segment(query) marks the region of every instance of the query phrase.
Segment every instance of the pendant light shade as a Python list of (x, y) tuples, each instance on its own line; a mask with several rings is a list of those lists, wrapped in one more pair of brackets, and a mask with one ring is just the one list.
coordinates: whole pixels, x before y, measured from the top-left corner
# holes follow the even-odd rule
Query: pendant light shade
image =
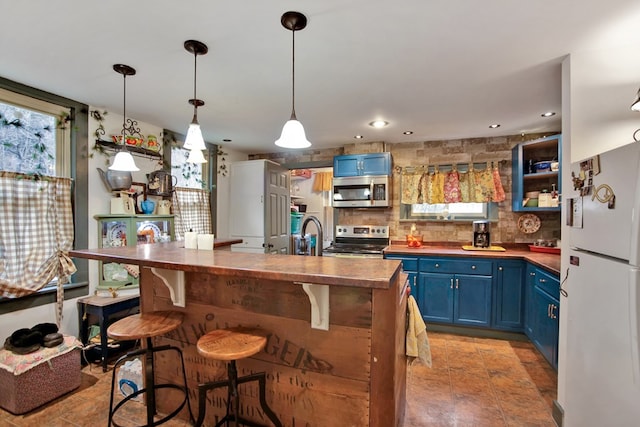
[[(140, 170), (136, 165), (132, 155), (127, 149), (126, 144), (126, 138), (127, 134), (139, 134), (139, 129), (136, 128), (137, 122), (130, 119), (127, 122), (126, 111), (126, 77), (129, 75), (136, 75), (136, 70), (129, 66), (122, 64), (114, 64), (113, 67), (114, 71), (115, 71), (123, 76), (123, 125), (121, 133), (122, 133), (123, 148), (115, 155), (113, 163), (109, 168), (110, 170), (121, 171), (138, 171)], [(127, 127), (126, 123), (130, 123), (130, 127)]]
[(640, 112), (640, 88), (637, 93), (637, 95), (636, 99), (630, 108), (631, 110)]
[[(189, 103), (194, 106), (194, 112), (193, 117), (188, 129), (186, 139), (183, 148), (191, 150), (189, 157), (191, 160), (194, 150), (205, 150), (206, 146), (202, 134), (200, 126), (197, 119), (197, 108), (204, 105), (204, 101), (197, 98), (196, 93), (197, 71), (197, 56), (206, 54), (208, 52), (208, 48), (204, 43), (194, 40), (188, 40), (183, 43), (186, 50), (194, 55), (194, 94), (193, 99), (189, 99)], [(187, 160), (188, 162), (195, 163), (205, 163), (206, 161), (201, 152), (198, 161)]]
[(207, 163), (207, 161), (204, 156), (202, 150), (196, 149), (191, 149), (188, 157), (187, 160), (188, 163), (194, 163), (198, 164)]
[(132, 155), (125, 149), (125, 150), (118, 152), (115, 156), (113, 163), (109, 168), (110, 170), (119, 171), (138, 171), (140, 170), (136, 165)]
[(278, 147), (298, 149), (310, 147), (311, 143), (307, 140), (304, 129), (301, 123), (297, 120), (295, 112), (295, 32), (304, 29), (307, 23), (307, 18), (300, 12), (290, 11), (283, 14), (281, 18), (281, 25), (292, 32), (292, 111), (290, 120), (285, 123), (280, 138), (274, 142)]

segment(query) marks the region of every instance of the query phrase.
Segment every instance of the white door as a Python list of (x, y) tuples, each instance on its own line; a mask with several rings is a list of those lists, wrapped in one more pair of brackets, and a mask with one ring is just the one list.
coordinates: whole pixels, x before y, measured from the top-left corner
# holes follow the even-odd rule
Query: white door
[(275, 163), (267, 161), (265, 173), (265, 221), (264, 225), (265, 231), (265, 241), (266, 245), (265, 252), (275, 254), (288, 254), (290, 242), (290, 184), (289, 171), (281, 166)]

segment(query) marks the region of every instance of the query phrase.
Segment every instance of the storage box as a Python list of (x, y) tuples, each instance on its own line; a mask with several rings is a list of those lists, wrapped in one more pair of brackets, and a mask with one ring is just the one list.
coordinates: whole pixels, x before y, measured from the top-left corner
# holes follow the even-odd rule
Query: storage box
[(80, 351), (77, 340), (73, 337), (65, 337), (63, 344), (53, 348), (42, 348), (36, 352), (25, 355), (16, 355), (5, 349), (0, 350), (0, 407), (15, 414), (24, 414), (79, 387), (81, 380)]

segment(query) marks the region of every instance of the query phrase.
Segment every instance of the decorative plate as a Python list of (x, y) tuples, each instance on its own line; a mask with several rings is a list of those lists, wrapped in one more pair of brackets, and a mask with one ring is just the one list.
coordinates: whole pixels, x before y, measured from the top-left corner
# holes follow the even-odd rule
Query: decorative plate
[(151, 230), (153, 233), (153, 239), (151, 239), (150, 243), (157, 241), (161, 234), (161, 232), (159, 228), (156, 224), (152, 223), (143, 223), (138, 229), (138, 233), (139, 235), (141, 231)]
[(541, 223), (539, 217), (533, 214), (525, 214), (519, 217), (518, 224), (518, 229), (524, 233), (529, 234), (534, 233), (539, 230)]
[(122, 246), (126, 245), (127, 229), (126, 224), (120, 222), (116, 222), (111, 225), (107, 230), (107, 241), (109, 242), (109, 246)]

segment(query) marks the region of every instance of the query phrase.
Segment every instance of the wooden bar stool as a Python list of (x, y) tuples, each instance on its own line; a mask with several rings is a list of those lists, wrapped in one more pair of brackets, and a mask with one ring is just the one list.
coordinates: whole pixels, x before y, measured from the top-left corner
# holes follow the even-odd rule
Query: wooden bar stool
[(227, 409), (226, 415), (214, 426), (218, 427), (225, 423), (229, 426), (229, 421), (233, 421), (236, 427), (240, 423), (247, 426), (264, 427), (261, 425), (240, 417), (239, 412), (239, 405), (238, 384), (255, 381), (259, 382), (259, 397), (261, 407), (265, 414), (272, 422), (275, 427), (282, 427), (281, 422), (267, 404), (265, 388), (266, 384), (266, 374), (262, 372), (237, 378), (236, 360), (253, 356), (265, 348), (267, 340), (265, 332), (258, 328), (234, 327), (232, 328), (214, 330), (202, 336), (197, 343), (197, 350), (200, 355), (207, 358), (227, 361), (228, 380), (205, 383), (198, 386), (199, 392), (199, 409), (198, 418), (195, 425), (199, 427), (203, 424), (206, 408), (206, 395), (208, 390), (223, 387), (228, 388)]
[[(178, 414), (186, 404), (189, 409), (191, 421), (193, 420), (190, 407), (184, 362), (181, 350), (174, 346), (168, 345), (153, 347), (152, 338), (165, 334), (178, 328), (182, 323), (184, 316), (182, 312), (168, 311), (158, 311), (138, 314), (126, 317), (110, 325), (107, 330), (108, 336), (120, 340), (129, 340), (146, 339), (146, 348), (129, 352), (117, 360), (114, 366), (112, 379), (109, 416), (109, 426), (119, 426), (113, 419), (114, 414), (126, 403), (143, 393), (146, 397), (147, 419), (146, 426), (156, 426), (163, 423)], [(138, 355), (144, 355), (145, 360), (144, 387), (128, 395), (114, 407), (114, 390), (116, 382), (116, 369), (126, 361)], [(168, 383), (156, 384), (154, 374), (154, 354), (165, 351), (172, 351), (177, 353), (182, 365), (183, 385)], [(169, 388), (181, 391), (185, 396), (174, 411), (157, 421), (153, 420), (156, 413), (156, 390)]]

